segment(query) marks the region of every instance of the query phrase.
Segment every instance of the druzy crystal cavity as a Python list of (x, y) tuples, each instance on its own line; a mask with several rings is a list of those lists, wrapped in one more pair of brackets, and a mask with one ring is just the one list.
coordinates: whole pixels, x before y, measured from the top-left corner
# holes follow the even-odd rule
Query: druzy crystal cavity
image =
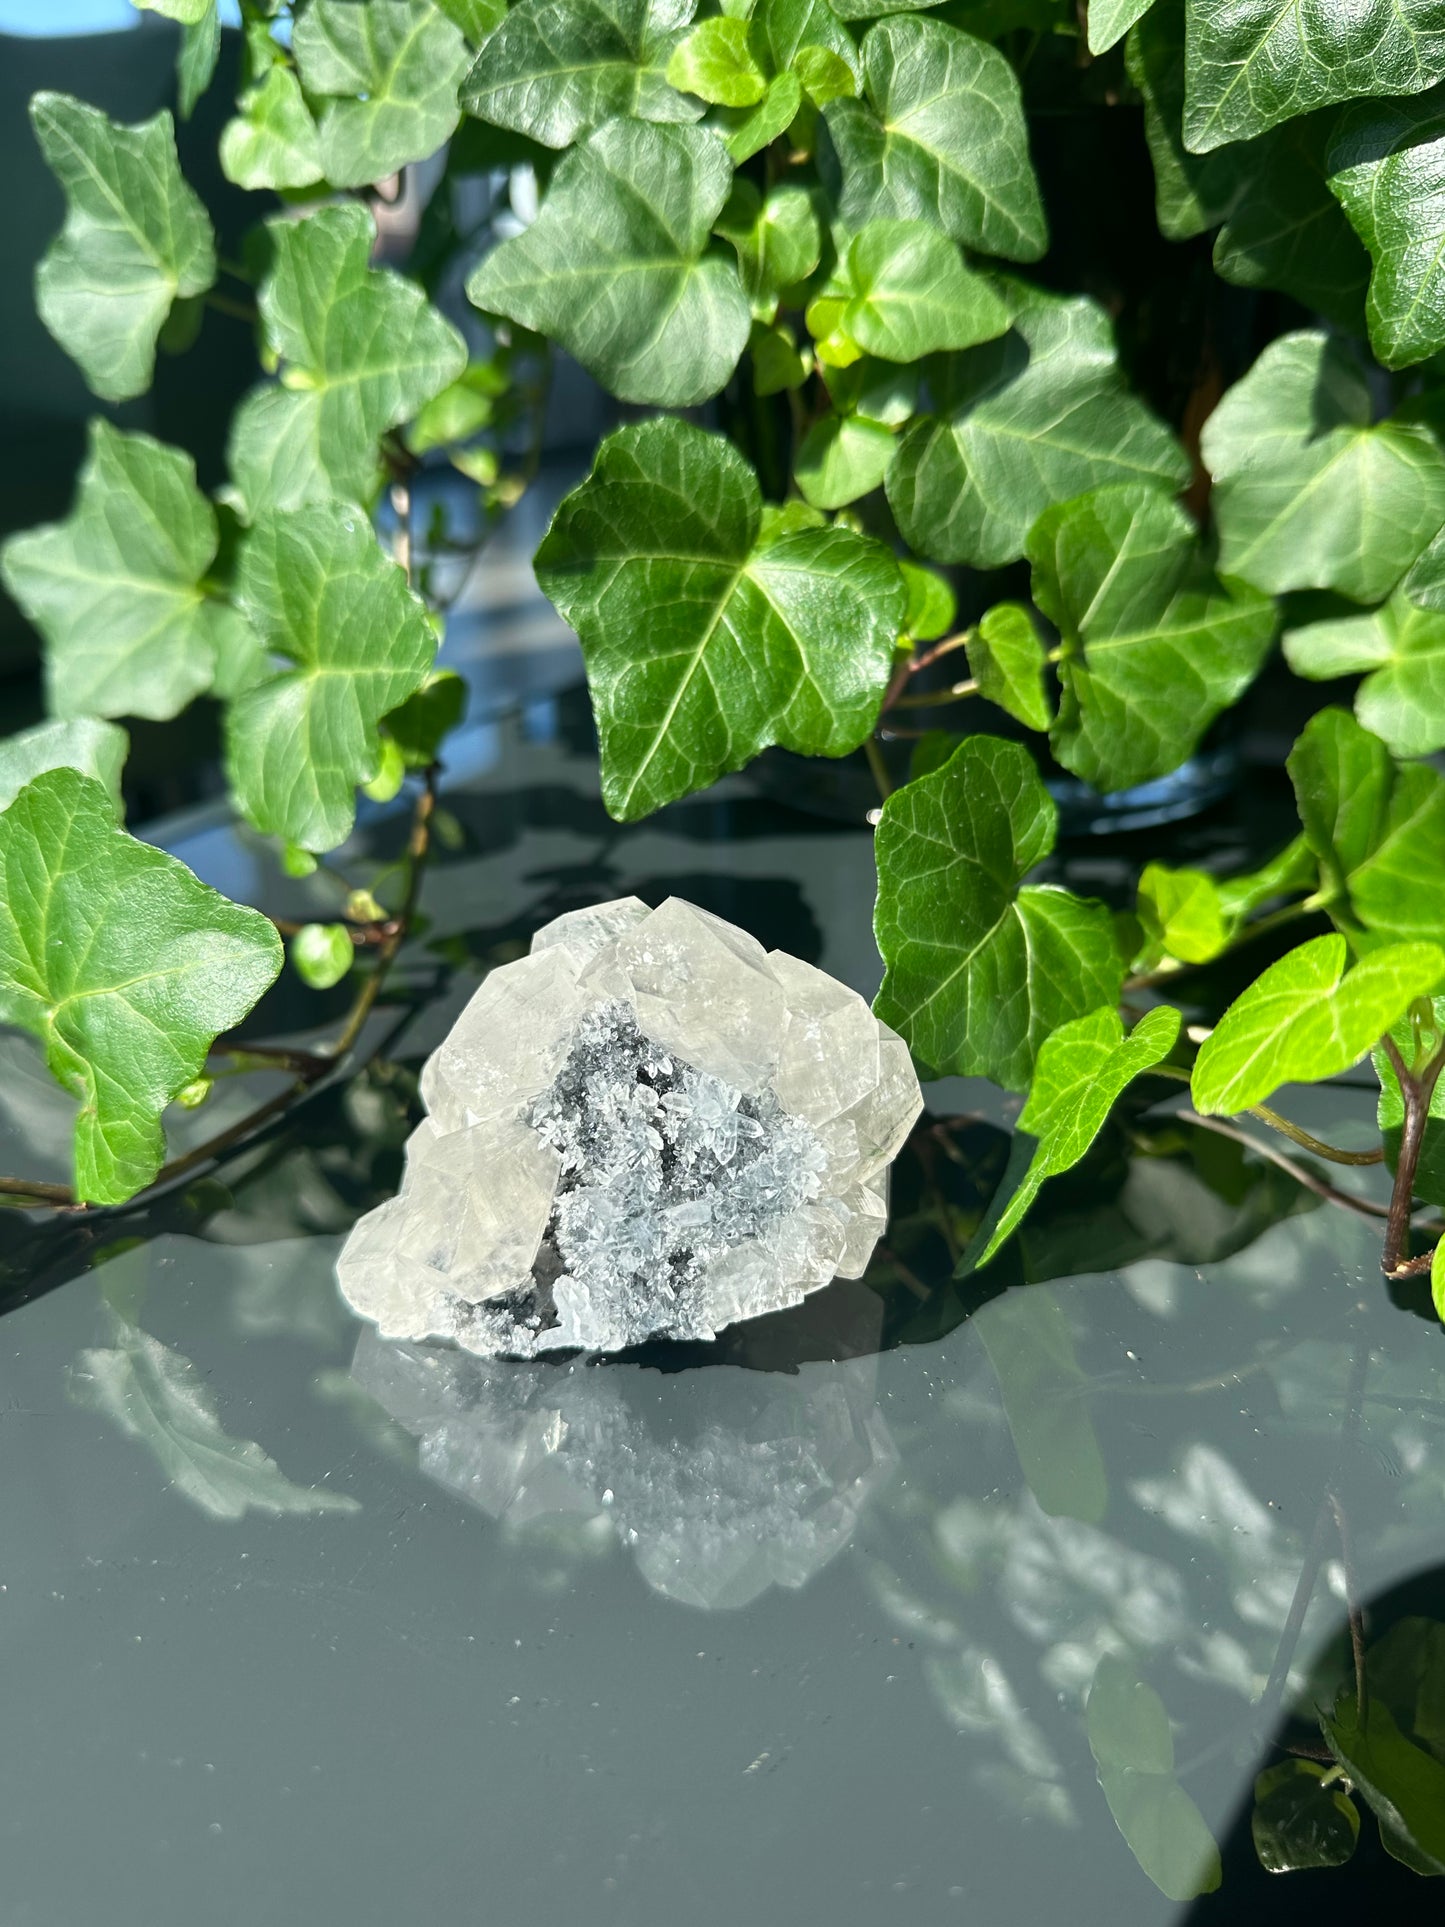
[(390, 1338), (445, 1337), (478, 1354), (528, 1357), (558, 1351), (612, 1352), (653, 1337), (709, 1338), (726, 1325), (794, 1304), (835, 1276), (860, 1276), (887, 1217), (887, 1171), (922, 1105), (907, 1048), (847, 986), (677, 898), (652, 911), (633, 898), (560, 916), (535, 935), (529, 956), (493, 971), (424, 1069), (421, 1086), (428, 1113), (409, 1141), (402, 1192), (357, 1223), (338, 1262), (346, 1299)]

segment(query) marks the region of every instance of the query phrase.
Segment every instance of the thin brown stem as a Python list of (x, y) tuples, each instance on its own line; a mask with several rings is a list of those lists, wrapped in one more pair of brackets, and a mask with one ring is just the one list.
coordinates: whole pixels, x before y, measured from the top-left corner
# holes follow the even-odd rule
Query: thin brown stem
[(1417, 1073), (1406, 1066), (1394, 1039), (1387, 1034), (1381, 1041), (1399, 1080), (1404, 1109), (1395, 1175), (1380, 1266), (1386, 1276), (1400, 1278), (1417, 1275), (1423, 1267), (1411, 1259), (1408, 1248), (1415, 1179), (1435, 1086), (1445, 1066), (1445, 1046)]
[(254, 304), (237, 300), (213, 288), (204, 295), (204, 304), (217, 312), (254, 326), (258, 320), (258, 312)]
[(4, 1177), (0, 1177), (0, 1195), (34, 1202), (38, 1204), (73, 1205), (75, 1201), (73, 1191), (67, 1186), (40, 1181)]
[(886, 802), (893, 790), (881, 749), (876, 739), (871, 735), (865, 741), (863, 747), (881, 802)]
[(397, 529), (394, 548), (394, 558), (405, 574), (408, 584), (412, 582), (413, 566), (412, 514), (412, 490), (409, 480), (397, 479), (391, 485), (389, 493), (392, 509), (397, 519)]
[(1350, 1151), (1328, 1144), (1266, 1105), (1261, 1104), (1250, 1107), (1248, 1114), (1256, 1117), (1303, 1148), (1329, 1161), (1349, 1166), (1368, 1166), (1382, 1163), (1384, 1159), (1383, 1147), (1377, 1147), (1365, 1152)]
[(1365, 1216), (1382, 1219), (1388, 1216), (1386, 1207), (1337, 1189), (1282, 1152), (1223, 1119), (1201, 1115), (1187, 1108), (1172, 1114), (1181, 1121), (1234, 1140), (1283, 1169), (1305, 1188), (1326, 1200)]

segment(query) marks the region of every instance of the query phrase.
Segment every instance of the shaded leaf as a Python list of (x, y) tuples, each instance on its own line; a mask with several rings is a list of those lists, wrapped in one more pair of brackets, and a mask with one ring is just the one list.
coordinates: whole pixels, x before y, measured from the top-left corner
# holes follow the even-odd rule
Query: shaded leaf
[(1044, 512), (1027, 538), (1035, 603), (1056, 624), (1062, 639), (1060, 711), (1050, 734), (1054, 754), (1068, 768), (1101, 792), (1124, 789), (1169, 773), (1187, 759), (1214, 718), (1240, 697), (1259, 671), (1271, 646), (1277, 617), (1272, 599), (1240, 587), (1227, 587), (1214, 575), (1189, 515), (1163, 491), (1145, 484), (1124, 484), (1095, 490)]
[(1052, 711), (1045, 685), (1046, 651), (1032, 616), (1025, 606), (1013, 602), (996, 605), (985, 613), (966, 643), (968, 665), (983, 697), (991, 701), (1031, 729), (1043, 731), (1051, 727)]
[(1248, 137), (1314, 108), (1359, 95), (1411, 94), (1423, 90), (1445, 72), (1445, 21), (1436, 0), (1359, 0), (1344, 9), (1334, 0), (1187, 0), (1189, 79), (1184, 135), (1192, 151), (1201, 152)]
[(467, 684), (453, 670), (434, 671), (422, 686), (399, 707), (384, 716), (385, 729), (400, 750), (407, 768), (425, 768), (435, 761), (444, 738), (460, 723), (466, 711), (468, 699)]
[[(847, 92), (856, 93), (862, 79), (862, 62), (854, 39), (828, 0), (762, 0), (751, 15), (753, 43), (760, 60), (774, 73), (781, 73), (795, 66), (805, 86), (809, 85), (805, 55), (827, 54), (842, 62), (853, 80)], [(813, 68), (814, 73), (834, 70)]]
[(600, 740), (603, 800), (614, 818), (634, 819), (741, 766), (771, 742), (807, 754), (840, 755), (858, 746), (873, 726), (890, 671), (904, 604), (903, 582), (887, 549), (848, 530), (777, 521), (768, 528), (756, 477), (727, 439), (675, 420), (660, 419), (619, 430), (601, 444), (589, 479), (564, 500), (536, 557), (537, 581), (581, 639)]
[(664, 68), (694, 9), (670, 0), (521, 0), (491, 35), (461, 89), (462, 108), (478, 118), (525, 134), (549, 148), (565, 148), (615, 117), (675, 123), (694, 120), (702, 110), (667, 83)]
[(1312, 717), (1292, 749), (1287, 764), (1306, 837), (1335, 891), (1343, 896), (1350, 874), (1377, 848), (1383, 836), (1394, 774), (1389, 755), (1383, 744), (1341, 709), (1329, 708)]
[(1353, 1694), (1346, 1693), (1321, 1723), (1326, 1742), (1379, 1820), (1382, 1842), (1391, 1854), (1422, 1874), (1445, 1875), (1445, 1764), (1402, 1734), (1389, 1708), (1372, 1697), (1363, 1719)]
[(1040, 258), (1047, 243), (1046, 222), (1030, 160), (1018, 82), (1006, 59), (988, 44), (934, 20), (898, 16), (872, 26), (862, 42), (866, 102), (841, 98), (823, 110), (842, 183), (836, 198), (839, 219), (852, 230), (875, 218), (929, 219), (964, 245), (1024, 262)]
[(321, 181), (323, 170), (319, 134), (293, 69), (276, 63), (258, 84), (247, 89), (237, 101), (237, 113), (222, 130), (219, 146), (220, 164), (228, 180), (245, 189), (299, 189)]
[(1167, 1712), (1157, 1693), (1137, 1677), (1126, 1659), (1107, 1653), (1098, 1662), (1087, 1700), (1087, 1731), (1100, 1782), (1113, 1817), (1142, 1870), (1169, 1899), (1181, 1902), (1218, 1889), (1222, 1876), (1218, 1848), (1197, 1806), (1179, 1783), (1174, 1770), (1174, 1745)]
[(1358, 1810), (1337, 1782), (1326, 1785), (1326, 1768), (1311, 1760), (1289, 1759), (1261, 1773), (1255, 1781), (1251, 1831), (1257, 1855), (1266, 1872), (1282, 1873), (1344, 1865), (1353, 1855), (1360, 1827)]
[(1015, 314), (1007, 336), (928, 367), (936, 412), (913, 425), (902, 438), (887, 480), (888, 499), (909, 546), (937, 560), (994, 568), (1023, 555), (1028, 533), (1045, 509), (1100, 484), (1148, 479), (1179, 488), (1188, 480), (1189, 464), (1175, 437), (1122, 385), (1110, 323), (1098, 305), (1082, 297), (1067, 298), (1010, 284), (1007, 291)]
[(117, 820), (121, 817), (120, 777), (130, 743), (126, 731), (113, 724), (87, 715), (41, 723), (0, 740), (0, 811), (5, 810), (24, 786), (45, 771), (60, 768), (72, 769), (100, 781), (111, 796)]
[(167, 1104), (200, 1073), (213, 1038), (241, 1021), (278, 974), (280, 943), (269, 920), (202, 885), (182, 863), (116, 828), (114, 799), (103, 783), (68, 767), (36, 776), (0, 816), (0, 1017), (41, 1039), (52, 1074), (81, 1100), (73, 1139), (76, 1196), (93, 1203), (121, 1203), (153, 1179), (165, 1156), (161, 1116)]
[[(1445, 1078), (1440, 1078), (1432, 1089), (1413, 1188), (1416, 1196), (1434, 1204), (1445, 1205)], [(1373, 1066), (1381, 1084), (1376, 1117), (1382, 1137), (1387, 1167), (1393, 1175), (1397, 1165), (1405, 1112), (1403, 1093), (1392, 1060), (1382, 1046), (1373, 1052)], [(1390, 1035), (1408, 1070), (1418, 1068), (1417, 1035), (1413, 1012), (1408, 1012), (1391, 1027)], [(1425, 1040), (1432, 1051), (1445, 1036), (1445, 997), (1435, 997), (1432, 1004), (1435, 1035)]]
[(928, 643), (942, 638), (953, 627), (957, 612), (955, 595), (949, 583), (939, 574), (903, 557), (899, 563), (907, 594), (903, 626), (904, 633), (918, 643)]
[(1294, 588), (1331, 588), (1362, 602), (1384, 597), (1445, 521), (1445, 454), (1426, 425), (1399, 415), (1375, 424), (1363, 371), (1348, 348), (1318, 331), (1281, 336), (1265, 349), (1247, 375), (1229, 389), (1204, 427), (1201, 444), (1204, 461), (1214, 478), (1213, 506), (1220, 539), (1219, 570), (1275, 594)]
[(1301, 945), (1269, 967), (1230, 1005), (1200, 1049), (1190, 1081), (1194, 1104), (1203, 1113), (1235, 1113), (1264, 1102), (1285, 1082), (1314, 1083), (1338, 1074), (1360, 1060), (1408, 1008), (1414, 998), (1431, 993), (1445, 973), (1445, 950), (1427, 943), (1394, 944), (1373, 951), (1346, 973), (1347, 948), (1343, 936), (1331, 933)]
[(771, 81), (763, 98), (755, 108), (738, 120), (726, 137), (725, 143), (728, 155), (734, 165), (740, 165), (784, 134), (797, 116), (802, 105), (801, 82), (792, 71), (779, 75)]
[(765, 199), (751, 181), (737, 178), (714, 230), (736, 247), (740, 280), (755, 317), (769, 322), (775, 317), (782, 291), (806, 279), (818, 265), (822, 247), (822, 229), (812, 195), (802, 186), (783, 184), (770, 189)]
[(988, 280), (964, 267), (956, 246), (925, 221), (877, 220), (868, 222), (849, 244), (838, 275), (847, 296), (839, 324), (842, 332), (868, 354), (893, 362), (911, 362), (941, 350), (964, 349), (1004, 334), (1010, 325), (1010, 310)]
[(376, 231), (371, 215), (357, 204), (326, 207), (299, 221), (277, 218), (267, 223), (273, 259), (257, 295), (268, 347), (281, 361), (281, 383), (251, 391), (234, 418), (229, 451), (233, 477), (252, 515), (264, 507), (289, 508), (334, 498), (364, 501), (378, 471), (377, 441), (386, 430), (399, 425), (461, 374), (468, 358), (464, 341), (411, 281), (368, 265)]
[(180, 451), (95, 419), (74, 508), (65, 521), (16, 535), (6, 544), (0, 569), (8, 589), (45, 637), (48, 702), (53, 714), (169, 718), (210, 685), (221, 663), (250, 651), (244, 623), (227, 604), (208, 598), (205, 579), (219, 545), (213, 509), (196, 486), (194, 464)]
[(816, 508), (830, 511), (843, 507), (881, 485), (893, 452), (893, 431), (885, 425), (860, 416), (830, 414), (811, 424), (799, 447), (793, 476), (805, 500)]
[(988, 736), (968, 737), (943, 767), (893, 793), (883, 806), (875, 843), (879, 880), (874, 930), (887, 971), (874, 1008), (881, 1019), (903, 1034), (918, 1060), (939, 1073), (988, 1076), (1012, 1091), (1027, 1087), (1041, 1043), (1059, 1025), (1117, 1000), (1124, 970), (1108, 908), (1052, 886), (1021, 886), (1026, 875), (1052, 851), (1058, 815), (1025, 748)]
[(495, 30), (507, 16), (507, 0), (434, 0), (440, 11), (459, 28), (474, 47), (479, 47)]
[(315, 852), (330, 850), (343, 841), (354, 823), (355, 787), (376, 775), (381, 761), (380, 720), (419, 689), (432, 665), (437, 639), (422, 602), (408, 589), (403, 572), (383, 553), (368, 522), (350, 507), (325, 504), (260, 516), (242, 548), (237, 574), (237, 599), (270, 651), (288, 665), (253, 686), (229, 706), (226, 719), (226, 770), (239, 809), (258, 829)]
[(383, 180), (410, 162), (426, 159), (444, 143), (461, 118), (456, 91), (471, 62), (471, 53), (460, 31), (428, 0), (312, 0), (293, 25), (292, 46), (302, 86), (319, 104), (316, 111), (323, 174), (334, 187), (356, 187)]
[(1360, 723), (1384, 741), (1394, 756), (1405, 758), (1427, 755), (1445, 745), (1445, 615), (1417, 607), (1400, 591), (1383, 607), (1355, 615), (1319, 621), (1285, 633), (1283, 643), (1286, 660), (1297, 675), (1323, 681), (1350, 674), (1366, 673), (1354, 703)]
[(144, 393), (151, 383), (158, 335), (176, 299), (200, 294), (211, 286), (216, 270), (213, 231), (203, 205), (180, 174), (171, 115), (164, 111), (133, 127), (119, 126), (98, 110), (61, 93), (42, 91), (31, 97), (30, 115), (42, 152), (67, 197), (66, 221), (36, 269), (36, 307), (48, 330), (77, 363), (94, 393), (114, 402)]
[(1412, 365), (1445, 347), (1445, 92), (1439, 88), (1410, 100), (1360, 103), (1342, 117), (1330, 150), (1330, 184), (1375, 265), (1367, 299), (1371, 344), (1378, 359), (1391, 369)]
[(471, 276), (466, 291), (475, 305), (545, 334), (566, 348), (618, 398), (674, 407), (690, 406), (718, 392), (735, 367), (751, 329), (749, 306), (732, 260), (709, 248), (708, 236), (730, 193), (732, 168), (719, 137), (707, 130), (615, 121), (600, 129), (560, 163), (539, 216), (529, 230), (497, 247)]
[(1059, 1026), (1040, 1045), (1027, 1101), (1018, 1119), (1018, 1131), (1035, 1141), (1029, 1164), (972, 1265), (977, 1269), (986, 1264), (1022, 1221), (1045, 1180), (1074, 1166), (1089, 1149), (1120, 1094), (1135, 1078), (1167, 1057), (1175, 1045), (1181, 1022), (1179, 1011), (1163, 1004), (1149, 1011), (1126, 1037), (1121, 1018), (1111, 1005)]

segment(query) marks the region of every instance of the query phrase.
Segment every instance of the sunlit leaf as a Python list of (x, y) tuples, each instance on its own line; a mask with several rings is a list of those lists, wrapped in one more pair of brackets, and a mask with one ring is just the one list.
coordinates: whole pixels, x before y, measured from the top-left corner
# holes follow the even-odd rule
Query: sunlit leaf
[(236, 115), (222, 130), (219, 146), (220, 164), (228, 180), (245, 189), (292, 189), (308, 187), (320, 181), (323, 174), (320, 139), (294, 70), (278, 63), (238, 98)]
[(353, 188), (384, 179), (409, 163), (429, 158), (453, 132), (461, 115), (456, 92), (473, 58), (462, 33), (428, 0), (313, 0), (296, 19), (291, 42), (302, 86), (316, 101), (322, 172), (332, 186)]
[(1176, 1778), (1173, 1739), (1166, 1708), (1156, 1692), (1136, 1675), (1127, 1660), (1108, 1652), (1098, 1662), (1087, 1701), (1087, 1732), (1102, 1789), (1116, 1823), (1144, 1873), (1170, 1900), (1181, 1902), (1218, 1889), (1222, 1877), (1219, 1850), (1199, 1809)]
[(846, 300), (839, 325), (843, 333), (867, 353), (892, 362), (911, 362), (943, 350), (964, 349), (1004, 334), (1010, 325), (1010, 310), (992, 284), (963, 265), (958, 249), (927, 221), (876, 220), (868, 222), (848, 245), (837, 276)]
[(110, 794), (118, 820), (121, 814), (120, 777), (130, 743), (126, 731), (113, 724), (88, 715), (38, 724), (0, 740), (0, 812), (8, 808), (22, 788), (40, 774), (58, 768), (71, 769), (98, 780)]
[(1002, 603), (985, 612), (966, 644), (968, 665), (982, 695), (1033, 730), (1047, 731), (1054, 716), (1045, 685), (1046, 653), (1031, 611), (1019, 603)]
[(1399, 592), (1380, 609), (1315, 622), (1287, 632), (1283, 641), (1285, 657), (1296, 674), (1322, 682), (1357, 673), (1366, 674), (1355, 698), (1355, 712), (1361, 724), (1384, 741), (1395, 757), (1425, 756), (1445, 745), (1445, 615), (1419, 607)]
[(114, 402), (143, 393), (151, 383), (158, 335), (176, 299), (198, 295), (211, 286), (216, 270), (213, 231), (203, 205), (180, 174), (171, 115), (164, 111), (134, 127), (116, 125), (101, 111), (63, 94), (43, 90), (32, 97), (29, 112), (42, 152), (66, 194), (67, 212), (64, 226), (36, 270), (36, 306), (45, 325), (77, 363), (94, 393)]
[(1089, 0), (1087, 15), (1087, 39), (1090, 52), (1097, 56), (1115, 45), (1149, 9), (1154, 0)]
[(307, 923), (291, 937), (288, 947), (290, 959), (299, 976), (310, 988), (324, 990), (333, 986), (349, 973), (355, 961), (355, 947), (345, 924)]
[(733, 172), (724, 146), (712, 131), (619, 120), (603, 126), (559, 165), (537, 220), (527, 231), (493, 249), (468, 281), (467, 294), (476, 305), (546, 334), (564, 347), (618, 398), (673, 407), (690, 406), (716, 393), (732, 373), (748, 337), (752, 317), (734, 260), (708, 237), (729, 195)]
[(903, 582), (887, 549), (846, 529), (766, 522), (756, 476), (725, 438), (675, 420), (660, 419), (620, 430), (601, 443), (590, 478), (564, 501), (536, 558), (537, 580), (581, 639), (600, 740), (603, 799), (615, 818), (634, 819), (739, 767), (772, 742), (808, 754), (839, 755), (857, 747), (872, 727), (890, 672), (904, 605)]
[(1426, 942), (1391, 945), (1374, 950), (1346, 972), (1347, 948), (1344, 937), (1331, 933), (1301, 945), (1269, 967), (1229, 1007), (1200, 1048), (1191, 1081), (1194, 1105), (1203, 1113), (1235, 1113), (1264, 1102), (1284, 1083), (1315, 1083), (1340, 1073), (1361, 1059), (1418, 997), (1429, 994), (1445, 975), (1445, 950)]
[(36, 776), (0, 816), (0, 1018), (39, 1037), (54, 1076), (81, 1100), (73, 1140), (76, 1196), (94, 1203), (122, 1202), (153, 1179), (164, 1158), (162, 1110), (200, 1072), (213, 1038), (240, 1022), (277, 975), (281, 961), (280, 941), (267, 917), (227, 901), (174, 858), (116, 828), (114, 799), (103, 783), (67, 767)]
[(11, 537), (0, 567), (7, 588), (45, 636), (48, 703), (55, 714), (169, 718), (210, 685), (220, 664), (253, 646), (234, 610), (208, 593), (206, 575), (217, 553), (218, 533), (214, 512), (195, 484), (194, 464), (181, 451), (95, 420), (73, 510), (67, 520)]
[(1058, 815), (1025, 748), (994, 737), (968, 737), (943, 767), (895, 792), (884, 804), (875, 842), (879, 881), (874, 931), (887, 969), (875, 1006), (877, 1014), (905, 1037), (918, 1060), (938, 1072), (988, 1076), (1011, 1090), (1027, 1088), (1042, 1040), (1062, 1023), (1117, 1001), (1124, 968), (1108, 908), (1055, 887), (1023, 885), (1023, 878), (1053, 850)]
[(198, 20), (184, 24), (176, 60), (178, 111), (182, 121), (188, 121), (200, 99), (207, 91), (215, 75), (221, 46), (221, 26), (215, 0), (206, 0), (206, 9)]
[(715, 15), (694, 26), (675, 47), (666, 65), (666, 81), (680, 92), (692, 94), (705, 101), (731, 107), (754, 106), (767, 91), (768, 79), (752, 54), (747, 20)]
[(1400, 369), (1445, 349), (1445, 93), (1440, 88), (1413, 99), (1357, 104), (1342, 120), (1330, 149), (1330, 184), (1374, 263), (1368, 302), (1369, 331), (1375, 355), (1388, 367)]
[(332, 849), (344, 840), (354, 822), (355, 788), (376, 775), (382, 755), (378, 723), (422, 686), (438, 643), (423, 603), (408, 589), (403, 573), (382, 551), (368, 522), (351, 508), (328, 504), (260, 516), (242, 548), (237, 578), (237, 598), (269, 650), (285, 663), (229, 706), (226, 727), (226, 769), (239, 808), (257, 828), (314, 852)]
[(1219, 532), (1221, 572), (1273, 593), (1300, 588), (1331, 588), (1362, 602), (1385, 597), (1445, 521), (1445, 456), (1429, 427), (1402, 414), (1376, 424), (1363, 371), (1348, 347), (1318, 331), (1279, 337), (1266, 348), (1247, 375), (1230, 388), (1203, 428), (1203, 459), (1214, 478), (1213, 508)]
[[(774, 77), (758, 106), (745, 112), (737, 110), (733, 117), (735, 123), (724, 139), (728, 155), (734, 165), (739, 166), (783, 135), (796, 118), (802, 106), (801, 84), (796, 74), (790, 71)], [(719, 124), (727, 124), (726, 110)]]
[(782, 291), (806, 279), (818, 265), (822, 246), (822, 229), (812, 195), (802, 186), (783, 184), (770, 189), (765, 199), (751, 181), (738, 177), (714, 229), (736, 248), (741, 282), (755, 316), (770, 322), (776, 314)]
[(1193, 868), (1173, 868), (1157, 862), (1145, 865), (1138, 884), (1136, 909), (1145, 938), (1144, 958), (1151, 969), (1166, 956), (1188, 963), (1205, 963), (1217, 955), (1229, 944), (1235, 922), (1228, 912), (1218, 884), (1210, 874)]

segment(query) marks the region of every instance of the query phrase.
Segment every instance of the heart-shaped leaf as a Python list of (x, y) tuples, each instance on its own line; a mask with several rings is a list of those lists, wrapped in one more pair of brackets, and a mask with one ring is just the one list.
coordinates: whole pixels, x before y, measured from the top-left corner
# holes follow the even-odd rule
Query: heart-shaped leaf
[(239, 97), (236, 115), (221, 132), (219, 153), (222, 170), (233, 183), (245, 189), (298, 189), (320, 182), (324, 173), (318, 132), (294, 70), (278, 63)]
[(1426, 756), (1445, 745), (1445, 615), (1418, 607), (1399, 591), (1380, 609), (1318, 621), (1287, 632), (1282, 642), (1286, 660), (1297, 675), (1322, 681), (1365, 672), (1355, 703), (1356, 717), (1399, 758)]
[(198, 881), (180, 861), (116, 828), (114, 801), (104, 784), (67, 767), (35, 777), (0, 816), (0, 1018), (40, 1038), (53, 1074), (82, 1101), (75, 1128), (74, 1179), (77, 1198), (94, 1203), (121, 1203), (153, 1179), (165, 1155), (161, 1112), (200, 1072), (213, 1038), (241, 1021), (279, 972), (282, 948), (270, 920), (223, 897)]
[(1021, 604), (1003, 603), (985, 612), (966, 644), (969, 669), (978, 686), (979, 694), (1034, 730), (1048, 730), (1053, 717), (1045, 685), (1046, 652), (1031, 612)]
[(908, 220), (877, 220), (868, 222), (850, 242), (837, 278), (846, 303), (838, 327), (866, 353), (892, 362), (913, 362), (938, 351), (967, 348), (1004, 334), (1010, 326), (1010, 308), (988, 280), (964, 267), (957, 247), (928, 222)]
[(295, 21), (292, 44), (301, 85), (316, 100), (323, 176), (335, 187), (358, 187), (384, 179), (410, 163), (427, 158), (445, 142), (461, 116), (456, 92), (473, 59), (462, 33), (428, 0), (313, 0)]

